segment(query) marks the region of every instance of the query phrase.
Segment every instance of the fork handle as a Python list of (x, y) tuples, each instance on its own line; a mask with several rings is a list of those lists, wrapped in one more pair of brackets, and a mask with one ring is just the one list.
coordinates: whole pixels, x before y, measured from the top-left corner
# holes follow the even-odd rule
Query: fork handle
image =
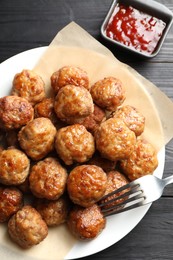
[(173, 183), (173, 175), (170, 176), (166, 178), (164, 178), (165, 186), (169, 184)]

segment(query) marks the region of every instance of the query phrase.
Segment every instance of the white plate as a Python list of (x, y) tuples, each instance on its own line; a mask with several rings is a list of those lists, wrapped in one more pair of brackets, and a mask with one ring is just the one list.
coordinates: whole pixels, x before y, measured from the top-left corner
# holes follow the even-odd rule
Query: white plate
[[(112, 245), (124, 237), (139, 223), (146, 213), (151, 205), (146, 205), (146, 206), (113, 216), (107, 218), (107, 223), (106, 227), (102, 233), (94, 240), (89, 242), (77, 242), (70, 251), (65, 257), (64, 259), (74, 259), (87, 256), (98, 252)], [(15, 74), (25, 68), (28, 69), (32, 69), (43, 53), (47, 47), (41, 47), (35, 49), (29, 50), (14, 56), (11, 58), (0, 64), (0, 73), (1, 77), (0, 84), (0, 97), (4, 96), (9, 94), (11, 87), (13, 78)], [(29, 260), (39, 259), (43, 260), (43, 256), (36, 251), (32, 251), (32, 254), (26, 254), (26, 251), (16, 248), (11, 246), (11, 244), (6, 242), (8, 234), (3, 230), (5, 229), (1, 223), (0, 228), (0, 256), (1, 260), (6, 259), (21, 260), (25, 258)], [(159, 153), (158, 157), (159, 161), (159, 165), (155, 172), (158, 177), (162, 177), (163, 173), (165, 158), (165, 149), (163, 148)], [(51, 259), (50, 255), (44, 256), (44, 259), (51, 260), (58, 259), (58, 252), (56, 247), (50, 249), (55, 251), (50, 253), (53, 257)], [(46, 239), (46, 243), (50, 243), (50, 239)]]

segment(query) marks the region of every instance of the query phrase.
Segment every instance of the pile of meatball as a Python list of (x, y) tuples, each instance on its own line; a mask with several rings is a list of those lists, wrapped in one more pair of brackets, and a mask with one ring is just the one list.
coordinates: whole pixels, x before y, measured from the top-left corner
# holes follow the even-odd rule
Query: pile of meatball
[[(0, 222), (7, 224), (9, 237), (22, 248), (29, 248), (38, 244), (46, 238), (50, 226), (57, 226), (65, 223), (74, 236), (80, 239), (89, 240), (98, 236), (105, 227), (106, 220), (97, 203), (102, 200), (103, 196), (135, 179), (147, 174), (152, 174), (158, 165), (157, 154), (153, 146), (141, 137), (145, 127), (145, 118), (136, 108), (129, 105), (123, 105), (125, 98), (125, 87), (120, 80), (112, 76), (101, 79), (91, 85), (86, 71), (76, 66), (63, 66), (49, 76), (53, 94), (48, 98), (45, 93), (45, 84), (40, 76), (32, 70), (24, 70), (14, 76), (10, 95), (0, 98), (0, 137), (1, 141), (0, 154)], [(115, 203), (121, 203), (118, 199)]]

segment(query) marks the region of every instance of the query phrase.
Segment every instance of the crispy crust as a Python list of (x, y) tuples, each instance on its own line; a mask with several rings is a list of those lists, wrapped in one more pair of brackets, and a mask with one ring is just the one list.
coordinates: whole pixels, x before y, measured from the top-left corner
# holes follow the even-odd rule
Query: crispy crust
[(25, 125), (33, 119), (34, 115), (34, 110), (31, 104), (25, 99), (20, 97), (14, 96), (6, 96), (1, 98), (0, 99), (0, 127), (5, 130), (18, 129)]
[(75, 124), (70, 126), (64, 127), (58, 130), (56, 135), (55, 142), (55, 148), (59, 156), (65, 163), (65, 164), (70, 165), (74, 163), (72, 162), (81, 162), (79, 163), (85, 162), (91, 158), (95, 150), (95, 147), (94, 138), (91, 133), (89, 133), (83, 125)]
[(23, 204), (23, 196), (21, 192), (17, 188), (13, 187), (0, 187), (0, 222), (4, 222), (8, 220), (10, 217), (20, 209), (22, 208)]
[(45, 239), (48, 233), (48, 229), (46, 224), (44, 220), (41, 217), (41, 216), (33, 207), (29, 206), (25, 206), (20, 210), (16, 213), (16, 214), (12, 216), (8, 223), (8, 231), (11, 238), (11, 239), (21, 247), (26, 249), (38, 244), (43, 240)]
[(41, 215), (44, 220), (48, 226), (56, 226), (66, 222), (69, 211), (69, 201), (64, 197), (60, 197), (60, 198), (54, 201), (47, 200), (43, 199), (37, 199), (34, 204), (36, 208)]
[(138, 136), (142, 134), (144, 130), (145, 124), (145, 117), (135, 108), (129, 105), (124, 106), (120, 107), (119, 107), (114, 114), (114, 117), (122, 119), (129, 128), (132, 131)]
[(79, 206), (75, 206), (71, 211), (69, 215), (68, 222), (68, 226), (73, 235), (79, 239), (84, 240), (90, 240), (96, 238), (102, 231), (105, 227), (106, 223), (106, 219), (103, 216), (100, 210), (96, 204), (92, 206), (87, 208), (83, 208)]
[(35, 119), (29, 123), (19, 131), (18, 137), (19, 143), (21, 147), (26, 153), (26, 154), (34, 160), (38, 160), (44, 158), (49, 152), (53, 150), (54, 146), (54, 140), (56, 133), (56, 129), (52, 123), (48, 118), (41, 117)]
[(58, 93), (59, 90), (66, 85), (73, 85), (83, 87), (89, 90), (90, 86), (89, 85), (89, 79), (87, 73), (82, 69), (78, 67), (70, 66), (65, 66), (54, 72), (51, 77), (51, 85), (55, 93)]
[(13, 148), (9, 148), (11, 149), (3, 150), (0, 154), (0, 182), (6, 185), (18, 185), (24, 182), (27, 177), (29, 173), (30, 164), (30, 160), (28, 158), (25, 153), (18, 149)]
[(60, 119), (64, 122), (70, 124), (79, 123), (92, 113), (93, 113), (94, 109), (94, 106), (92, 98), (89, 92), (83, 87), (79, 87), (72, 85), (67, 85), (62, 88), (59, 91), (55, 99), (54, 105), (54, 109), (57, 116)]
[(62, 167), (57, 159), (50, 157), (49, 157), (45, 159), (41, 161), (40, 161), (31, 168), (31, 171), (29, 177), (30, 188), (32, 192), (36, 197), (41, 198), (45, 198), (51, 200), (55, 200), (59, 198), (64, 192), (66, 187), (67, 173), (67, 171)]
[(88, 207), (100, 200), (104, 193), (105, 193), (107, 181), (107, 176), (105, 172), (99, 167), (94, 165), (82, 165), (74, 168), (70, 173), (67, 180), (67, 187), (68, 193), (70, 198), (74, 203), (84, 207)]
[(34, 105), (42, 100), (45, 96), (45, 89), (44, 87), (45, 85), (41, 77), (31, 70), (26, 70), (26, 69), (21, 72), (16, 74), (13, 80), (13, 85), (11, 93), (12, 95), (19, 96), (24, 98), (33, 105)]
[(125, 99), (125, 93), (124, 88), (121, 81), (119, 79), (112, 77), (108, 77), (98, 81), (91, 87), (91, 91), (90, 92), (95, 103), (99, 106), (110, 111), (115, 111), (117, 107), (121, 105)]
[(131, 181), (148, 174), (152, 174), (157, 167), (158, 165), (157, 153), (156, 152), (152, 145), (145, 140), (141, 139), (138, 139), (136, 143), (134, 151), (132, 153), (128, 159), (124, 160), (121, 161), (120, 165), (123, 171), (126, 175)]
[(96, 147), (103, 157), (108, 159), (112, 161), (128, 158), (134, 149), (136, 141), (136, 137), (133, 131), (131, 131), (121, 119), (117, 118), (111, 118), (101, 124), (99, 128), (96, 129), (95, 135)]

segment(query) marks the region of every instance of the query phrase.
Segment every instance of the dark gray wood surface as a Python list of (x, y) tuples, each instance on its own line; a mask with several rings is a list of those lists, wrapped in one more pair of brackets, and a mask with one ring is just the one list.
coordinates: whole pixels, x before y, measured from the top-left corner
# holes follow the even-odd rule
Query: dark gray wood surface
[[(173, 100), (173, 26), (171, 29), (159, 54), (154, 58), (150, 60), (141, 60), (129, 55), (105, 42), (100, 35), (100, 27), (111, 4), (111, 0), (25, 0), (0, 0), (0, 63), (8, 58), (23, 51), (33, 48), (48, 45), (59, 30), (66, 26), (69, 22), (74, 21), (84, 28), (94, 37), (110, 49), (118, 59), (130, 65), (152, 82)], [(94, 260), (98, 259), (117, 260), (173, 260), (173, 187), (169, 185), (166, 189), (161, 199), (153, 204), (147, 214), (137, 226), (125, 237), (120, 241), (107, 249), (96, 254), (82, 259)], [(166, 155), (164, 177), (173, 174), (173, 141), (166, 145)], [(158, 0), (164, 4), (173, 11), (173, 0)], [(111, 231), (116, 233), (116, 230)]]

